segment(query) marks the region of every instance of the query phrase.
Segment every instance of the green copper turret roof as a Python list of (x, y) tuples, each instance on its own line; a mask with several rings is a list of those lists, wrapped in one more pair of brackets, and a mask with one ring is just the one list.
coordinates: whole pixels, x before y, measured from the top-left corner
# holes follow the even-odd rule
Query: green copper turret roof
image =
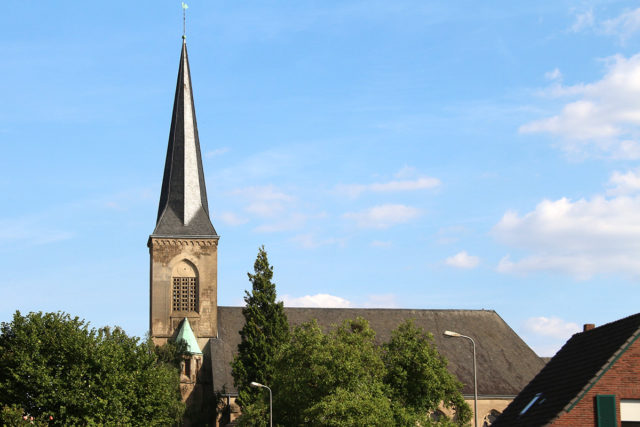
[(202, 354), (194, 334), (192, 330), (189, 321), (185, 317), (180, 327), (176, 338), (176, 342), (185, 341), (187, 346), (186, 351), (190, 354)]

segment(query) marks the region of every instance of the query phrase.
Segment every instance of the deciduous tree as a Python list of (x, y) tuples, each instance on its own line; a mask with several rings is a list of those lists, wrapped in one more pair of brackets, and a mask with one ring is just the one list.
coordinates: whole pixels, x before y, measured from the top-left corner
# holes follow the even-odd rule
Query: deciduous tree
[(462, 425), (466, 424), (471, 418), (471, 410), (464, 400), (461, 392), (462, 384), (447, 369), (447, 361), (438, 352), (433, 343), (433, 336), (416, 327), (412, 320), (407, 320), (392, 332), (391, 340), (383, 345), (382, 359), (385, 367), (384, 381), (387, 387), (397, 425), (426, 425), (428, 415), (436, 412), (441, 403), (448, 408), (455, 409), (457, 422)]
[[(376, 342), (374, 332), (364, 318), (349, 320), (324, 333), (315, 320), (299, 325), (290, 334), (283, 305), (276, 302), (275, 285), (272, 281), (273, 269), (269, 264), (265, 250), (261, 247), (254, 265), (254, 273), (248, 275), (252, 285), (251, 292), (246, 292), (243, 313), (245, 320), (237, 355), (233, 363), (232, 370), (243, 414), (238, 423), (243, 426), (265, 426), (268, 422), (268, 403), (266, 390), (249, 388), (249, 384), (254, 381), (270, 386), (273, 392), (273, 412), (275, 425), (388, 426), (463, 426), (470, 420), (471, 412), (460, 391), (462, 386), (446, 368), (447, 362), (436, 350), (431, 336), (415, 326), (411, 320), (402, 324), (393, 332), (390, 342), (380, 345)], [(438, 421), (431, 418), (441, 405), (455, 410), (455, 421), (443, 416)]]
[[(288, 343), (282, 347), (278, 355), (273, 383), (274, 401), (274, 419), (281, 425), (382, 426), (443, 426), (466, 425), (470, 418), (470, 409), (460, 393), (461, 384), (446, 370), (446, 362), (437, 352), (430, 337), (411, 322), (406, 322), (393, 332), (390, 342), (380, 346), (375, 342), (375, 333), (364, 318), (346, 321), (325, 334), (314, 320), (295, 328)], [(441, 403), (456, 410), (456, 422), (444, 417), (437, 421), (430, 418)]]
[(282, 348), (278, 358), (277, 373), (274, 383), (274, 412), (277, 416), (278, 423), (284, 425), (330, 425), (334, 426), (393, 425), (393, 420), (389, 399), (385, 396), (383, 380), (384, 366), (380, 357), (380, 348), (374, 343), (375, 334), (366, 320), (360, 318), (347, 321), (329, 333), (324, 334), (315, 321), (304, 324), (294, 330), (290, 342)]
[(25, 413), (38, 419), (51, 420), (51, 425), (170, 425), (180, 420), (184, 407), (180, 398), (178, 368), (159, 359), (152, 341), (140, 342), (138, 338), (128, 336), (119, 328), (92, 329), (87, 322), (63, 313), (30, 313), (24, 317), (17, 311), (10, 323), (3, 322), (0, 326), (0, 408), (22, 408)]

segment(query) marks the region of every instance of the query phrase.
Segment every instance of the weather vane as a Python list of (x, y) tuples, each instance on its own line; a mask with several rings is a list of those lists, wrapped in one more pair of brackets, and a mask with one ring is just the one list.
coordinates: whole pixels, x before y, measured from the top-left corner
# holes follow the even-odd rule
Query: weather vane
[(188, 9), (188, 5), (184, 2), (182, 2), (183, 16), (183, 34), (182, 38), (185, 39), (186, 39), (186, 9)]

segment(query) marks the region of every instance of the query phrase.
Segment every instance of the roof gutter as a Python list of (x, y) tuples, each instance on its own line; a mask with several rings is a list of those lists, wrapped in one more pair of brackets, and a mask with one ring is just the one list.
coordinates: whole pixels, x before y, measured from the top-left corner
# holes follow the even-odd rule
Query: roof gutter
[[(518, 395), (480, 395), (479, 393), (478, 398), (480, 400), (513, 400)], [(463, 394), (463, 398), (470, 400), (474, 400), (474, 395), (472, 394)]]

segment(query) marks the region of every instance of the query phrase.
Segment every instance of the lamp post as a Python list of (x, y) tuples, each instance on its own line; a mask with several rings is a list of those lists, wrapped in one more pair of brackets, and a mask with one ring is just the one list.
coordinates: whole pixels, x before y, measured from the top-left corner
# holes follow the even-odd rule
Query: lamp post
[(251, 382), (249, 386), (254, 387), (266, 388), (269, 392), (269, 402), (270, 406), (269, 423), (270, 427), (272, 427), (272, 393), (271, 389), (267, 386), (256, 382)]
[(474, 384), (474, 415), (475, 427), (478, 427), (478, 420), (477, 403), (478, 399), (477, 388), (477, 379), (476, 356), (476, 348), (475, 341), (471, 337), (463, 335), (459, 333), (447, 330), (443, 334), (448, 337), (456, 337), (465, 338), (471, 341), (473, 345), (473, 362)]

